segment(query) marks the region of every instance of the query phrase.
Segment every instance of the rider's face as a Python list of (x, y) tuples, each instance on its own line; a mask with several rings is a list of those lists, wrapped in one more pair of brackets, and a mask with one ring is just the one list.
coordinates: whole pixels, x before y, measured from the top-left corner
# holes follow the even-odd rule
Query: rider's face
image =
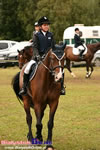
[(81, 32), (78, 30), (76, 30), (76, 33), (79, 34)]
[(42, 31), (47, 32), (49, 29), (49, 25), (47, 24), (42, 24), (41, 26), (41, 30), (44, 30)]
[(40, 27), (39, 26), (35, 26), (35, 31), (39, 31)]

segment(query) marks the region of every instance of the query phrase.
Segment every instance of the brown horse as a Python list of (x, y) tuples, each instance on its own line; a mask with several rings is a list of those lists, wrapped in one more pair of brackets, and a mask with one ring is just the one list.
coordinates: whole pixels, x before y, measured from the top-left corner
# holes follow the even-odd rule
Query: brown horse
[[(98, 43), (93, 44), (89, 44), (87, 45), (87, 49), (88, 49), (86, 54), (85, 54), (83, 59), (81, 60), (79, 57), (79, 55), (74, 55), (72, 51), (72, 47), (66, 46), (65, 50), (66, 62), (66, 66), (69, 71), (74, 78), (75, 76), (74, 74), (71, 70), (70, 65), (70, 61), (78, 61), (76, 62), (82, 61), (86, 61), (86, 67), (87, 71), (86, 78), (89, 78), (91, 75), (93, 71), (93, 66), (91, 62), (93, 58), (95, 53), (96, 53), (96, 51), (100, 50), (100, 42)], [(91, 69), (90, 73), (89, 71), (89, 66)]]
[(27, 46), (29, 47), (25, 47), (23, 50), (19, 51), (18, 49), (18, 59), (19, 61), (18, 60), (19, 66), (19, 67), (21, 70), (23, 66), (30, 61), (33, 55), (33, 50), (32, 46)]
[[(32, 117), (30, 111), (30, 107), (33, 107), (35, 112), (37, 122), (36, 125), (37, 130), (36, 134), (36, 138), (40, 141), (41, 141), (43, 140), (42, 135), (42, 119), (44, 115), (44, 111), (48, 104), (50, 109), (48, 125), (48, 134), (47, 141), (52, 141), (52, 131), (54, 124), (54, 116), (58, 105), (60, 94), (61, 87), (61, 83), (60, 81), (62, 77), (63, 72), (65, 55), (64, 50), (65, 47), (61, 47), (61, 50), (57, 52), (57, 50), (55, 51), (51, 49), (46, 55), (44, 59), (39, 65), (37, 71), (34, 78), (29, 82), (29, 86), (28, 90), (30, 94), (29, 94), (26, 96), (21, 96), (19, 95), (19, 91), (22, 87), (23, 75), (25, 67), (25, 65), (22, 69), (19, 76), (19, 73), (16, 75), (12, 82), (13, 88), (17, 96), (21, 98), (24, 104), (24, 108), (26, 113), (26, 120), (28, 125), (29, 131), (27, 136), (28, 138), (28, 140), (32, 141), (33, 137), (31, 128), (32, 122)], [(23, 53), (22, 57), (24, 55)]]

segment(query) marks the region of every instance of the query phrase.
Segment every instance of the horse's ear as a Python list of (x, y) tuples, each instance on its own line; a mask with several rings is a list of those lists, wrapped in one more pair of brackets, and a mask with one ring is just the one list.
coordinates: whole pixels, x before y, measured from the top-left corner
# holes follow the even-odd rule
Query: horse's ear
[(66, 43), (64, 43), (63, 46), (63, 51), (65, 49), (66, 45)]
[(52, 49), (54, 50), (55, 49), (55, 45), (54, 41), (52, 41), (51, 46)]
[(17, 52), (20, 53), (20, 52), (17, 48)]
[(25, 52), (25, 48), (21, 51), (24, 53)]

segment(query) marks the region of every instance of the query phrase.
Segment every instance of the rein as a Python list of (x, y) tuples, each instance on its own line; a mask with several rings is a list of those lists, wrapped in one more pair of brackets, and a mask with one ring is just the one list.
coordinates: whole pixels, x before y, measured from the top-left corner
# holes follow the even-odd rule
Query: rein
[(41, 64), (50, 72), (51, 72), (53, 71), (49, 68), (41, 61)]
[(42, 65), (50, 72), (52, 73), (56, 68), (62, 68), (63, 70), (63, 66), (59, 65), (51, 69), (52, 68), (48, 68), (41, 60)]
[[(50, 73), (54, 73), (54, 70), (57, 68), (62, 68), (63, 70), (64, 67), (60, 65), (56, 66), (53, 68), (48, 68), (43, 62), (42, 60), (41, 63)], [(56, 58), (60, 61), (62, 59), (65, 54), (64, 54), (61, 59)], [(57, 57), (54, 53), (53, 54)]]

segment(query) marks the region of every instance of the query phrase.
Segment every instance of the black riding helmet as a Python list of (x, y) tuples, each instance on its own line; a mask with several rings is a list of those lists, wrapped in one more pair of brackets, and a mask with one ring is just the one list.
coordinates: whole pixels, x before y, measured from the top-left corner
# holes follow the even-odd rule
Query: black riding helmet
[(75, 28), (75, 31), (79, 31), (79, 28)]
[(39, 26), (38, 22), (36, 22), (35, 21), (34, 26)]
[(39, 25), (46, 24), (50, 24), (50, 22), (48, 18), (44, 16), (40, 18), (38, 22)]

